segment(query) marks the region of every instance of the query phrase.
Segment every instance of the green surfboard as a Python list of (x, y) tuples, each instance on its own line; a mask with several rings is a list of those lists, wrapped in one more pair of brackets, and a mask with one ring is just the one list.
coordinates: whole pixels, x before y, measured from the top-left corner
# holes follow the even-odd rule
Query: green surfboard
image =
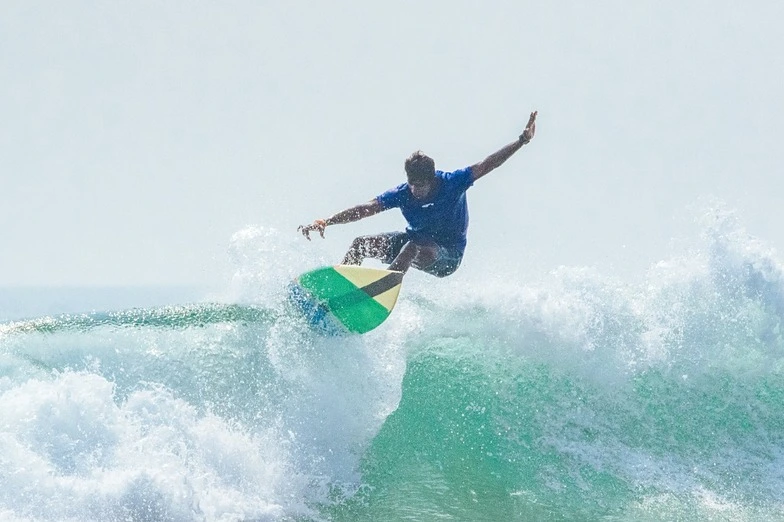
[(291, 300), (314, 328), (330, 335), (341, 335), (349, 333), (365, 333), (377, 327), (389, 316), (396, 303), (403, 277), (403, 272), (349, 265), (339, 265), (319, 268), (305, 273), (298, 277), (289, 288)]

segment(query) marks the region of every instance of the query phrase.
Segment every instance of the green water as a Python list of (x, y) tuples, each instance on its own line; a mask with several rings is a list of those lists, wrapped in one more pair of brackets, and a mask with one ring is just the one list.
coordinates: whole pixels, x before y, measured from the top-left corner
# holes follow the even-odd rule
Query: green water
[[(569, 276), (560, 290), (506, 301), (495, 295), (491, 305), (474, 302), (446, 307), (424, 296), (405, 301), (387, 323), (369, 335), (337, 338), (316, 335), (288, 308), (209, 303), (41, 318), (0, 324), (0, 442), (5, 471), (0, 472), (0, 518), (40, 520), (279, 520), (638, 521), (731, 521), (784, 520), (784, 346), (780, 333), (784, 298), (771, 276), (748, 278), (745, 264), (739, 275), (691, 280), (634, 301), (628, 291)], [(416, 317), (427, 317), (427, 328), (417, 328)]]
[(474, 348), (471, 340), (446, 340), (436, 349), (425, 350), (408, 362), (400, 406), (386, 421), (361, 462), (365, 487), (352, 499), (324, 510), (332, 520), (759, 520), (783, 519), (776, 485), (767, 482), (780, 464), (779, 448), (784, 448), (784, 376), (770, 376), (751, 382), (728, 374), (702, 376), (697, 383), (680, 375), (651, 369), (620, 385), (607, 388), (541, 364), (499, 360), (486, 356), (497, 351)]

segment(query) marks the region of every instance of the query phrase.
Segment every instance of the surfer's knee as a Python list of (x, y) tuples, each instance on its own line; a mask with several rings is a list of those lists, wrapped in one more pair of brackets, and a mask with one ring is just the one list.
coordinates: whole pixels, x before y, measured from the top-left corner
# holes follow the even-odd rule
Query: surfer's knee
[(378, 249), (378, 237), (374, 236), (359, 236), (353, 240), (344, 259), (345, 263), (343, 264), (361, 264), (364, 259), (368, 257), (373, 257)]
[(438, 246), (434, 244), (415, 244), (415, 254), (413, 260), (413, 266), (419, 269), (421, 269), (430, 265), (436, 260), (438, 251)]
[(353, 240), (350, 248), (356, 252), (363, 257), (368, 257), (369, 253), (372, 248), (373, 240), (373, 236), (359, 236)]
[(365, 256), (364, 257), (363, 250), (364, 252), (362, 237), (356, 237), (352, 242), (348, 250), (345, 255), (343, 260), (343, 264), (357, 265), (361, 264)]

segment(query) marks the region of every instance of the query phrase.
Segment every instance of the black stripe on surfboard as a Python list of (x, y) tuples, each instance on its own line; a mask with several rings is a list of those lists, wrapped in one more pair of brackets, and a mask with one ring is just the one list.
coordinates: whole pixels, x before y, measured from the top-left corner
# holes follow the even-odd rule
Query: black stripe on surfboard
[(360, 288), (360, 290), (364, 292), (371, 297), (374, 297), (383, 293), (401, 284), (404, 273), (395, 271), (390, 273), (376, 281)]

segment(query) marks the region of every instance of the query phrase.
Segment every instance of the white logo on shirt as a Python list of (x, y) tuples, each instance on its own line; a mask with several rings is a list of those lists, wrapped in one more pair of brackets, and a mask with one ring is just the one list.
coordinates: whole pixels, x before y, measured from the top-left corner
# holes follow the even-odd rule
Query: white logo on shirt
[(421, 206), (421, 208), (428, 208), (433, 206), (435, 204), (431, 202), (431, 203), (426, 204)]

